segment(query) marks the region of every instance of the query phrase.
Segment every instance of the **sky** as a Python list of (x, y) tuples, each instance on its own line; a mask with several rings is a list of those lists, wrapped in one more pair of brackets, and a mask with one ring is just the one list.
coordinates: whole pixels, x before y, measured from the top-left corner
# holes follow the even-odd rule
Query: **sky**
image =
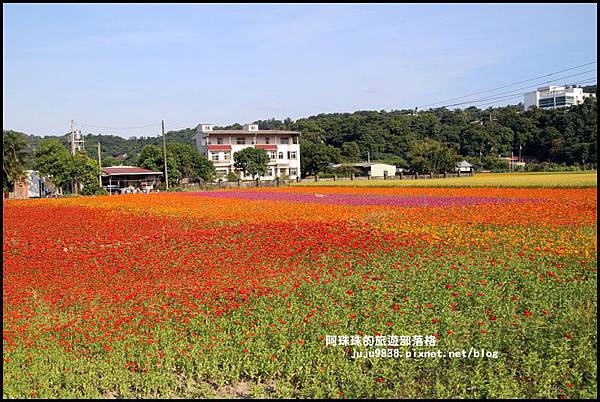
[[(597, 4), (412, 4), (61, 4), (3, 4), (3, 128), (39, 135), (62, 135), (70, 130), (71, 119), (83, 132), (134, 136), (154, 136), (160, 134), (160, 121), (164, 119), (166, 131), (194, 127), (201, 122), (222, 125), (266, 119), (302, 118), (322, 113), (408, 109), (439, 102), (597, 61)], [(566, 84), (596, 77), (597, 63), (549, 78), (553, 78), (594, 70), (568, 79)], [(538, 80), (503, 90), (517, 89), (543, 81)], [(517, 99), (497, 103), (519, 103)]]

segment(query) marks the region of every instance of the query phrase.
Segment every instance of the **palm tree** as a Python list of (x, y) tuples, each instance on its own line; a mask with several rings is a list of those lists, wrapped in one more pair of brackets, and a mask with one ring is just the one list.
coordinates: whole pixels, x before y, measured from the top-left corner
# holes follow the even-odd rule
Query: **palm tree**
[(3, 192), (9, 192), (14, 190), (14, 184), (25, 177), (26, 163), (28, 156), (26, 150), (27, 144), (25, 138), (22, 134), (12, 131), (3, 131)]

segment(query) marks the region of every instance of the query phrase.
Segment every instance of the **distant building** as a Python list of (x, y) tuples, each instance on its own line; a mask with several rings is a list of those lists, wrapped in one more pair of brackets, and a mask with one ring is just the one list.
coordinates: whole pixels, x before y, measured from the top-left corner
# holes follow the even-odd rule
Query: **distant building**
[[(396, 166), (382, 163), (372, 162), (363, 162), (357, 163), (344, 164), (344, 166), (352, 166), (358, 169), (360, 173), (358, 174), (361, 176), (382, 177), (387, 176), (392, 176), (396, 175)], [(337, 168), (342, 166), (342, 164), (338, 164), (331, 167)]]
[(110, 193), (121, 193), (126, 192), (126, 189), (134, 189), (146, 192), (155, 189), (158, 178), (164, 174), (159, 171), (153, 171), (143, 168), (131, 166), (112, 166), (110, 167), (103, 167), (101, 172), (102, 186)]
[(462, 161), (457, 163), (456, 166), (455, 170), (461, 173), (472, 173), (473, 169), (473, 165), (472, 165), (468, 162), (465, 160)]
[(506, 160), (509, 164), (509, 168), (512, 170), (516, 170), (517, 168), (520, 170), (524, 170), (526, 163), (528, 159), (523, 157), (519, 158), (518, 156), (509, 156), (505, 157), (500, 157), (500, 159)]
[[(287, 176), (294, 179), (300, 176), (300, 151), (299, 140), (300, 132), (283, 130), (260, 130), (258, 125), (252, 124), (244, 125), (242, 130), (215, 130), (213, 125), (207, 124), (201, 124), (197, 126), (196, 133), (192, 138), (196, 141), (197, 150), (214, 163), (217, 177), (224, 177), (230, 172), (235, 172), (233, 154), (245, 148), (253, 147), (266, 150), (270, 157), (268, 173), (260, 179), (273, 180), (278, 177)], [(244, 174), (239, 172), (242, 179)]]
[(524, 107), (526, 111), (533, 106), (544, 109), (549, 109), (567, 107), (574, 105), (578, 105), (583, 103), (585, 98), (592, 96), (595, 97), (595, 94), (591, 93), (584, 93), (582, 88), (571, 87), (567, 86), (546, 86), (544, 87), (540, 87), (535, 91), (526, 93), (524, 97)]
[(11, 198), (37, 198), (46, 196), (46, 190), (47, 178), (40, 176), (38, 171), (31, 170), (27, 170), (24, 180), (19, 181), (14, 183), (14, 191), (8, 195)]

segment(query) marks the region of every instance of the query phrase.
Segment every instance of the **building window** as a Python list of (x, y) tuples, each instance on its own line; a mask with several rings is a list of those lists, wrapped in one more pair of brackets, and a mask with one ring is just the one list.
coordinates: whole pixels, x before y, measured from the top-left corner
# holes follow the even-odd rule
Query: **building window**
[(224, 160), (230, 160), (230, 152), (224, 152)]
[[(542, 108), (549, 107), (553, 107), (555, 103), (555, 99), (553, 98), (545, 98), (539, 100), (539, 107)], [(559, 98), (556, 98), (556, 102), (558, 105), (558, 102)]]
[(297, 169), (295, 168), (290, 168), (290, 175), (294, 176), (297, 175)]
[(265, 139), (264, 143), (266, 144), (270, 144), (270, 139), (269, 137), (265, 137)]
[(269, 158), (272, 160), (275, 160), (276, 158), (275, 152), (273, 151), (268, 151)]
[(289, 138), (282, 138), (280, 139), (281, 143), (281, 144), (285, 145), (289, 144)]
[(236, 144), (241, 145), (245, 145), (245, 138), (241, 137), (237, 137), (239, 138), (236, 138)]
[(298, 144), (298, 138), (297, 136), (293, 136), (292, 139), (292, 143), (294, 144)]
[(288, 151), (288, 159), (296, 159), (296, 151)]
[(218, 161), (219, 159), (219, 154), (217, 153), (212, 153), (211, 159), (214, 161)]
[(223, 145), (223, 139), (222, 137), (218, 137), (217, 140), (217, 144), (221, 145), (222, 143)]
[(283, 152), (279, 152), (278, 157), (278, 159), (284, 159), (284, 154)]

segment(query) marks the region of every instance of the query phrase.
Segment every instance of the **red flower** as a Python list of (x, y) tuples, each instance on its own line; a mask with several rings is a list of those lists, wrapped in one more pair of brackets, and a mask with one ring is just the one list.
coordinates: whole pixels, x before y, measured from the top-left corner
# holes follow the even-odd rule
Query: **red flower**
[(353, 291), (352, 290), (348, 290), (347, 289), (346, 294), (351, 295), (353, 295)]
[(378, 377), (376, 380), (377, 383), (384, 383), (385, 381), (385, 379), (381, 377)]

